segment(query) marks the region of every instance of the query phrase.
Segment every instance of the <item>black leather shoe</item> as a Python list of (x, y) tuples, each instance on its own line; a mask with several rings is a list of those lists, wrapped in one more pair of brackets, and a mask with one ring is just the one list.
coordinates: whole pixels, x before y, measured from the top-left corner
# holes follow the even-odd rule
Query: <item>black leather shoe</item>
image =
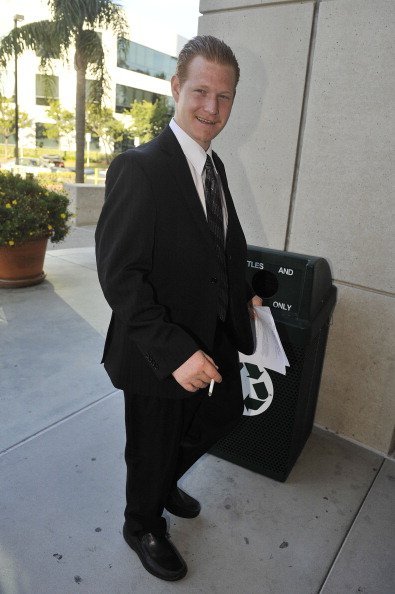
[(187, 574), (187, 565), (175, 547), (169, 540), (168, 535), (155, 535), (151, 533), (147, 533), (138, 536), (129, 533), (125, 524), (123, 530), (123, 535), (128, 545), (136, 552), (140, 559), (142, 564), (146, 570), (158, 578), (169, 581), (176, 581), (181, 579)]
[(201, 508), (200, 503), (195, 499), (183, 491), (179, 487), (175, 487), (171, 492), (165, 507), (168, 512), (179, 517), (186, 518), (194, 518), (198, 516), (200, 512)]

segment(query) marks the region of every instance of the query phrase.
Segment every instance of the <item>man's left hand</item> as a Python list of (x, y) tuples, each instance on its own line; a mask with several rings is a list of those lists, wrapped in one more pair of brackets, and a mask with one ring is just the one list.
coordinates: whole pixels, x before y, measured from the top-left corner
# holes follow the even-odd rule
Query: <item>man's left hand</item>
[(252, 320), (255, 319), (256, 315), (254, 308), (255, 307), (253, 306), (258, 307), (263, 305), (263, 301), (261, 297), (260, 297), (256, 295), (248, 302), (248, 308), (250, 317)]

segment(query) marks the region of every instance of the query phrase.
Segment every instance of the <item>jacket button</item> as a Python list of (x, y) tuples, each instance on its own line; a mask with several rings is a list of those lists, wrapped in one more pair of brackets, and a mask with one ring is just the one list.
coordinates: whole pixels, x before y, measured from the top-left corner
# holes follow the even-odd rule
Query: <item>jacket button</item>
[(210, 283), (212, 284), (216, 284), (217, 282), (217, 278), (215, 277), (211, 277), (210, 279)]

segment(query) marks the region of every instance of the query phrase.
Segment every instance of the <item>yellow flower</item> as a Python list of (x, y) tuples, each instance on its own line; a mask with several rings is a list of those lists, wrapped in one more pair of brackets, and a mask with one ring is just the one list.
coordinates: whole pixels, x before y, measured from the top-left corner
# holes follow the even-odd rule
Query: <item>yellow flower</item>
[(53, 229), (52, 225), (48, 225), (48, 229), (51, 230)]
[(66, 214), (65, 213), (61, 213), (60, 217), (63, 219), (67, 218), (66, 217)]
[(17, 205), (17, 200), (13, 200), (12, 203), (12, 204)]
[(8, 209), (12, 208), (11, 204), (10, 203), (6, 203), (5, 207), (6, 205), (6, 209), (7, 207)]
[(15, 245), (14, 244), (14, 242), (15, 241), (12, 240), (8, 241), (8, 245), (11, 246)]

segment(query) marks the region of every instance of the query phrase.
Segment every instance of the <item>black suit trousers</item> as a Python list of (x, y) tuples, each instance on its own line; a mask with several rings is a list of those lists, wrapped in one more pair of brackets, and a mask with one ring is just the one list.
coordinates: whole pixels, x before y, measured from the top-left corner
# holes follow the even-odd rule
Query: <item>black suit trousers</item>
[(231, 332), (228, 323), (218, 320), (212, 356), (224, 380), (219, 384), (215, 384), (213, 394), (209, 397), (207, 388), (191, 394), (189, 398), (179, 399), (162, 398), (154, 395), (124, 391), (125, 399), (126, 446), (125, 455), (127, 470), (125, 519), (130, 531), (135, 533), (148, 531), (162, 533), (166, 532), (166, 522), (162, 515), (170, 491), (176, 484), (179, 478), (213, 445), (237, 425), (243, 413), (243, 401), (239, 367), (238, 353), (232, 342)]

